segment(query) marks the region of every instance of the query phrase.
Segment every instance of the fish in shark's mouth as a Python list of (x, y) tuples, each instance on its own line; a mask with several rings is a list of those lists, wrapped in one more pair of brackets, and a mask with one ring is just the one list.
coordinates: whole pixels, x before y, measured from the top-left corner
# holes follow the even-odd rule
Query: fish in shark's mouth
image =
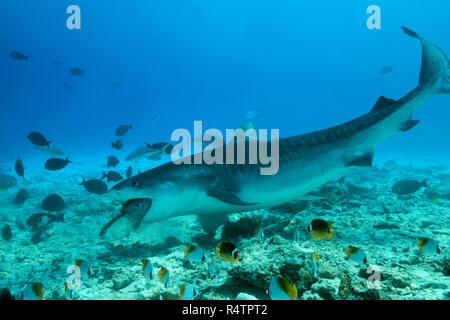
[(100, 236), (103, 236), (108, 229), (119, 219), (125, 219), (132, 224), (131, 225), (132, 230), (137, 230), (141, 224), (142, 220), (145, 215), (149, 210), (152, 204), (152, 200), (147, 198), (142, 198), (138, 199), (132, 199), (125, 202), (122, 207), (119, 215), (115, 217), (103, 227), (100, 233)]

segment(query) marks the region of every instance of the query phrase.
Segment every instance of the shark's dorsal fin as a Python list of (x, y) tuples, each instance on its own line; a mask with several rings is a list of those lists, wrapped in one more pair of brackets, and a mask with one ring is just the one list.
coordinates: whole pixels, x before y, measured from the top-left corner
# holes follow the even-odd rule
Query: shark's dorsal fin
[(354, 166), (365, 167), (370, 167), (372, 166), (373, 158), (374, 156), (373, 151), (372, 151), (361, 154), (360, 154), (348, 159), (345, 163), (346, 167)]
[(243, 201), (235, 194), (231, 192), (214, 189), (207, 191), (207, 195), (216, 198), (216, 199), (228, 204), (242, 206), (246, 206), (255, 205), (259, 203), (248, 203)]
[(395, 104), (398, 104), (399, 102), (395, 100), (387, 98), (383, 96), (380, 96), (376, 103), (372, 109), (371, 112), (381, 110), (388, 106)]

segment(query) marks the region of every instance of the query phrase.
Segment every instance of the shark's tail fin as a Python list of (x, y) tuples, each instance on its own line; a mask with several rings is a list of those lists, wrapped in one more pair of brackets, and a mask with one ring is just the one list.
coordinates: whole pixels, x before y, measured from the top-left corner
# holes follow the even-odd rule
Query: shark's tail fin
[(422, 49), (422, 63), (419, 81), (419, 86), (432, 85), (436, 94), (443, 93), (450, 93), (450, 61), (442, 49), (427, 41), (415, 32), (403, 26), (402, 30), (408, 35), (421, 41)]

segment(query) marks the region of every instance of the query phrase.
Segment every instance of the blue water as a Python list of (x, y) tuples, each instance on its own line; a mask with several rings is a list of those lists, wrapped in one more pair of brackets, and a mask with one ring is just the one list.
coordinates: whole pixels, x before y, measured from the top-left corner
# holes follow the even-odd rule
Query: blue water
[[(198, 287), (219, 286), (229, 280), (238, 281), (219, 292), (206, 292), (200, 299), (235, 299), (239, 293), (247, 293), (264, 300), (272, 274), (258, 274), (252, 279), (253, 272), (284, 266), (285, 258), (307, 271), (312, 252), (319, 252), (317, 287), (311, 285), (298, 294), (300, 299), (342, 299), (334, 293), (325, 293), (322, 289), (339, 285), (343, 273), (351, 275), (356, 282), (362, 280), (360, 268), (344, 260), (346, 245), (364, 246), (371, 261), (381, 266), (389, 275), (382, 299), (441, 299), (449, 296), (450, 282), (442, 271), (444, 260), (448, 263), (449, 231), (448, 227), (450, 143), (449, 135), (450, 95), (430, 96), (412, 117), (422, 121), (413, 130), (391, 136), (375, 149), (375, 168), (360, 173), (350, 172), (346, 178), (355, 185), (376, 188), (371, 197), (342, 195), (332, 205), (314, 202), (288, 215), (269, 210), (234, 215), (232, 221), (253, 216), (264, 226), (282, 225), (266, 233), (267, 240), (243, 239), (236, 242), (244, 260), (231, 266), (217, 258), (218, 275), (215, 283), (204, 282), (205, 265), (186, 265), (183, 255), (184, 244), (195, 243), (202, 245), (209, 259), (214, 256), (217, 237), (201, 243), (204, 233), (193, 216), (150, 226), (151, 232), (136, 237), (110, 235), (104, 240), (98, 237), (99, 229), (120, 212), (120, 206), (107, 196), (90, 195), (79, 184), (83, 177), (99, 178), (109, 155), (117, 155), (121, 161), (117, 169), (123, 175), (129, 163), (124, 161), (127, 154), (145, 143), (168, 142), (174, 129), (185, 128), (192, 132), (194, 121), (203, 121), (203, 128), (236, 129), (246, 122), (247, 111), (258, 111), (259, 115), (252, 121), (257, 129), (279, 129), (283, 138), (337, 125), (368, 113), (380, 96), (398, 100), (418, 85), (421, 61), (421, 44), (402, 32), (400, 26), (409, 27), (450, 55), (448, 24), (449, 0), (340, 0), (282, 0), (137, 0), (129, 1), (1, 0), (0, 5), (0, 172), (14, 176), (14, 161), (24, 159), (26, 180), (20, 179), (8, 190), (0, 190), (0, 228), (6, 223), (12, 226), (13, 236), (10, 242), (0, 239), (0, 249), (9, 254), (0, 256), (0, 286), (17, 293), (31, 280), (41, 282), (46, 290), (45, 299), (61, 299), (66, 267), (81, 257), (88, 259), (96, 272), (78, 295), (78, 299), (158, 299), (164, 290), (156, 279), (150, 285), (142, 279), (140, 260), (148, 257), (157, 268), (168, 267), (173, 281), (168, 298), (177, 298), (177, 281), (189, 281)], [(40, 244), (30, 244), (30, 230), (19, 230), (17, 221), (41, 210), (42, 199), (54, 192), (61, 194), (67, 204), (65, 223), (53, 223), (54, 231)], [(53, 174), (44, 170), (43, 163), (49, 156), (38, 152), (26, 137), (31, 131), (40, 131), (74, 161), (65, 169)], [(311, 240), (304, 227), (316, 216), (329, 220), (336, 226), (336, 236), (332, 243)], [(406, 199), (398, 199), (391, 191), (392, 184), (405, 177), (420, 180), (427, 178), (430, 185)], [(419, 236), (431, 237), (439, 243), (443, 255), (421, 255), (414, 241)], [(81, 7), (81, 30), (68, 30), (66, 9), (71, 3)], [(381, 30), (369, 30), (366, 25), (368, 5), (381, 7)], [(121, 152), (111, 149), (115, 128), (130, 123), (133, 127), (122, 139), (126, 147)], [(30, 189), (30, 198), (22, 207), (12, 206), (12, 200), (20, 187)], [(135, 173), (152, 168), (161, 162), (145, 160), (133, 165)], [(383, 171), (380, 165), (394, 157), (399, 166), (391, 171)], [(9, 55), (14, 49), (28, 56), (28, 61), (13, 60)], [(300, 234), (295, 242), (286, 235), (293, 224)], [(68, 72), (73, 68), (85, 70), (84, 75), (77, 77)], [(393, 66), (393, 72), (383, 75), (379, 71), (384, 66)], [(368, 298), (353, 290), (350, 299)], [(332, 180), (330, 190), (337, 191), (339, 183)], [(164, 250), (169, 235), (173, 243)], [(111, 83), (120, 83), (120, 88), (111, 88)], [(67, 91), (64, 82), (73, 88)]]
[[(134, 128), (127, 137), (135, 146), (147, 140), (169, 140), (172, 131), (180, 127), (192, 130), (193, 120), (203, 120), (205, 128), (238, 128), (245, 120), (245, 112), (263, 108), (261, 116), (254, 121), (257, 128), (278, 128), (284, 137), (323, 128), (352, 119), (368, 111), (380, 95), (399, 99), (417, 85), (420, 63), (420, 45), (401, 33), (400, 26), (404, 25), (418, 31), (446, 51), (450, 51), (450, 45), (445, 26), (449, 4), (445, 1), (377, 1), (382, 13), (382, 30), (369, 30), (366, 26), (366, 9), (372, 1), (285, 1), (281, 4), (270, 1), (152, 1), (115, 2), (105, 1), (78, 1), (82, 18), (82, 30), (68, 30), (65, 24), (68, 1), (48, 1), (30, 2), (5, 0), (0, 3), (1, 54), (0, 148), (3, 154), (13, 158), (31, 147), (25, 136), (32, 130), (41, 131), (58, 145), (70, 149), (70, 153), (106, 151), (116, 126), (125, 123), (133, 123)], [(378, 151), (409, 155), (419, 148), (421, 156), (449, 158), (450, 141), (441, 138), (448, 132), (446, 120), (450, 114), (447, 96), (434, 96), (414, 116), (423, 122), (411, 132), (393, 137), (384, 143)], [(7, 53), (18, 50), (30, 56), (28, 63), (11, 59)], [(78, 79), (67, 72), (72, 66), (84, 69), (86, 74)], [(381, 77), (378, 70), (385, 65), (394, 66), (395, 72)], [(120, 82), (123, 88), (110, 89), (111, 82)], [(68, 92), (63, 86), (64, 81), (74, 89)], [(52, 65), (53, 60), (63, 61), (63, 66)], [(151, 120), (155, 115), (160, 120), (155, 123)]]

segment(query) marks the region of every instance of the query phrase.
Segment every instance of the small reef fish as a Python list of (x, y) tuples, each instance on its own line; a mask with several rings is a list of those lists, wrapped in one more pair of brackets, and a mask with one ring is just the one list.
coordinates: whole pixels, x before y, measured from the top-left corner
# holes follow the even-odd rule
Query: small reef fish
[(6, 223), (2, 229), (1, 234), (3, 240), (8, 241), (12, 238), (12, 234), (11, 227), (7, 224)]
[(214, 262), (214, 258), (212, 256), (210, 264), (209, 262), (208, 264), (208, 268), (207, 277), (209, 279), (215, 278), (214, 277), (216, 273), (216, 267)]
[(361, 249), (354, 246), (348, 246), (346, 249), (346, 254), (348, 259), (352, 260), (361, 264), (367, 264), (367, 260), (366, 253)]
[(169, 272), (166, 268), (162, 267), (158, 272), (157, 276), (160, 281), (164, 286), (166, 289), (169, 285)]
[(222, 241), (221, 243), (220, 241), (216, 248), (216, 255), (222, 260), (230, 263), (234, 263), (238, 261), (240, 257), (240, 254), (233, 243), (226, 241)]
[(22, 204), (30, 197), (29, 192), (25, 189), (21, 188), (17, 193), (14, 199), (13, 203), (18, 205)]
[(15, 171), (18, 176), (24, 178), (25, 180), (24, 173), (25, 168), (21, 159), (17, 159), (15, 163)]
[(380, 74), (382, 75), (386, 75), (393, 72), (395, 69), (391, 66), (382, 66), (379, 71)]
[(184, 258), (198, 263), (206, 261), (205, 260), (205, 254), (203, 249), (197, 246), (193, 245), (187, 245), (184, 250)]
[(281, 276), (277, 276), (276, 278), (272, 278), (267, 294), (269, 295), (272, 300), (297, 300), (297, 289), (295, 285), (292, 281), (285, 278)]
[(14, 59), (17, 60), (23, 60), (28, 61), (28, 56), (18, 51), (13, 51), (11, 52), (10, 52), (9, 56)]
[(255, 228), (255, 235), (257, 239), (261, 241), (264, 240), (265, 235), (264, 234), (264, 229), (258, 226), (258, 227)]
[(30, 142), (36, 146), (50, 148), (50, 145), (51, 141), (48, 141), (41, 133), (37, 132), (31, 132), (27, 137)]
[(5, 190), (5, 191), (16, 185), (17, 181), (18, 180), (14, 177), (7, 174), (0, 173), (0, 190)]
[(245, 118), (248, 120), (252, 120), (259, 116), (261, 113), (262, 109), (261, 109), (254, 111), (250, 111), (246, 113)]
[(44, 295), (45, 291), (43, 289), (42, 283), (34, 282), (30, 284), (27, 284), (24, 288), (21, 293), (21, 299), (24, 300), (43, 300)]
[(432, 239), (428, 238), (418, 238), (417, 241), (417, 245), (420, 251), (423, 252), (434, 254), (438, 253), (439, 255), (440, 251), (437, 242)]
[(427, 198), (433, 202), (433, 203), (436, 202), (438, 195), (435, 193), (431, 192), (427, 192), (426, 194)]
[(117, 157), (113, 156), (108, 156), (107, 161), (107, 165), (108, 169), (110, 167), (114, 167), (118, 165), (120, 161), (119, 160)]
[(311, 223), (306, 229), (309, 234), (311, 235), (314, 240), (323, 240), (328, 241), (332, 239), (334, 235), (335, 231), (334, 228), (330, 222), (320, 219), (314, 219)]
[(97, 179), (93, 179), (86, 181), (84, 177), (83, 180), (79, 185), (83, 185), (86, 190), (91, 193), (96, 194), (106, 194), (108, 191), (108, 186), (101, 180)]
[(145, 280), (149, 281), (153, 279), (153, 268), (152, 264), (149, 259), (143, 259), (142, 262), (142, 273)]
[(122, 125), (116, 128), (115, 133), (116, 136), (123, 136), (127, 133), (129, 129), (132, 129), (132, 125), (131, 123), (128, 125)]
[(64, 88), (70, 91), (72, 90), (72, 86), (68, 85), (70, 84), (64, 83), (63, 84)]
[(133, 170), (131, 166), (129, 166), (126, 171), (126, 177), (129, 178), (133, 175), (132, 174)]
[(316, 277), (317, 277), (318, 271), (318, 266), (319, 257), (318, 253), (314, 252), (313, 251), (311, 262), (311, 273)]
[(141, 199), (133, 199), (129, 200), (122, 205), (121, 211), (119, 215), (115, 217), (102, 228), (99, 235), (103, 236), (106, 231), (118, 220), (121, 218), (125, 218), (131, 223), (131, 227), (134, 231), (138, 229), (145, 215), (149, 210), (152, 204), (152, 200), (147, 198), (143, 198)]
[(66, 206), (64, 201), (62, 197), (56, 194), (51, 194), (44, 199), (41, 205), (41, 208), (46, 211), (52, 212), (59, 211), (63, 210)]
[(389, 160), (385, 163), (383, 167), (385, 170), (390, 172), (396, 169), (397, 168), (397, 164), (395, 160), (394, 159), (390, 159), (392, 160)]
[(112, 82), (110, 86), (110, 88), (117, 89), (117, 88), (121, 88), (123, 86), (118, 82)]
[(75, 76), (80, 76), (84, 75), (85, 71), (79, 68), (73, 68), (69, 70), (69, 74), (70, 73)]
[(180, 300), (192, 300), (196, 297), (197, 293), (193, 286), (191, 284), (183, 283), (179, 285), (180, 291), (179, 296)]
[(55, 158), (51, 158), (46, 161), (45, 164), (45, 169), (49, 170), (50, 171), (56, 171), (60, 170), (64, 168), (70, 163), (72, 163), (73, 162), (69, 160), (69, 156), (65, 159)]
[(421, 182), (420, 182), (416, 180), (403, 180), (398, 182), (394, 184), (392, 188), (392, 192), (397, 195), (408, 195), (416, 192), (422, 188), (423, 187), (427, 187), (426, 179), (425, 179)]
[(103, 174), (101, 179), (107, 179), (107, 182), (112, 182), (110, 181), (117, 182), (123, 180), (123, 176), (119, 173), (115, 171), (110, 171), (107, 173), (106, 174), (103, 170)]
[(123, 146), (123, 141), (119, 139), (120, 140), (114, 141), (116, 142), (111, 142), (112, 148), (117, 150), (121, 150), (122, 149), (124, 145)]
[(80, 271), (81, 277), (85, 278), (91, 275), (91, 270), (89, 262), (86, 261), (81, 259), (77, 259), (79, 260), (75, 260), (75, 265), (80, 268)]
[(65, 65), (64, 64), (64, 63), (60, 61), (56, 60), (52, 62), (54, 63), (52, 64), (59, 66)]

